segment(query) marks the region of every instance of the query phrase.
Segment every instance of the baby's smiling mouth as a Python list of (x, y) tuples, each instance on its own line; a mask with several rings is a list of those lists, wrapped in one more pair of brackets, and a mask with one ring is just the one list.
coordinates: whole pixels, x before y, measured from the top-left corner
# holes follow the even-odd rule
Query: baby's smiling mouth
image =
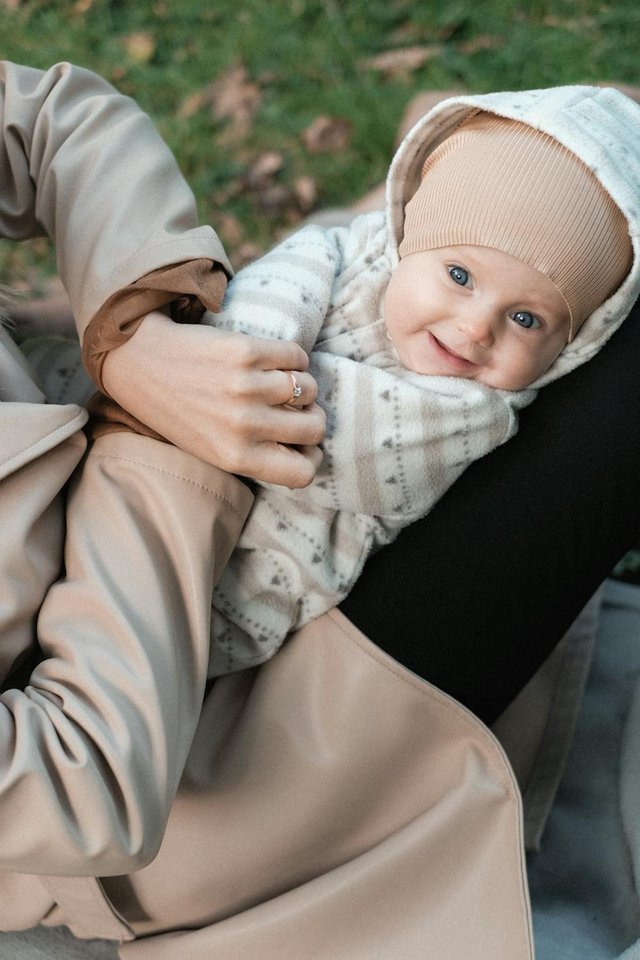
[(433, 333), (429, 332), (429, 335), (434, 343), (435, 347), (449, 358), (450, 358), (452, 362), (459, 365), (464, 368), (469, 368), (477, 366), (475, 362), (457, 353), (437, 338)]

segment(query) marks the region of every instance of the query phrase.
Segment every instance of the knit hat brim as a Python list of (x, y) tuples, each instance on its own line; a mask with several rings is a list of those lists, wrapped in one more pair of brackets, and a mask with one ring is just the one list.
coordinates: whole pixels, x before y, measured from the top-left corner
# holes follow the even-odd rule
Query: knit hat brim
[(632, 249), (625, 217), (588, 167), (578, 157), (552, 137), (524, 123), (477, 111), (470, 116), (425, 159), (420, 186), (407, 206), (403, 238), (398, 251), (401, 257), (424, 250), (460, 245), (491, 247), (513, 256), (544, 274), (553, 282), (567, 304), (571, 319), (571, 339), (583, 321), (619, 287), (632, 265)]
[(533, 386), (540, 387), (564, 375), (592, 358), (627, 317), (640, 293), (640, 155), (637, 132), (640, 127), (640, 106), (616, 89), (587, 86), (563, 86), (541, 90), (462, 95), (443, 100), (422, 117), (407, 134), (395, 154), (387, 177), (386, 202), (389, 231), (387, 254), (392, 268), (398, 261), (398, 247), (402, 240), (406, 206), (419, 187), (424, 162), (470, 115), (482, 111), (498, 117), (520, 121), (551, 136), (586, 164), (625, 217), (633, 251), (631, 268), (617, 290), (585, 320), (572, 341)]

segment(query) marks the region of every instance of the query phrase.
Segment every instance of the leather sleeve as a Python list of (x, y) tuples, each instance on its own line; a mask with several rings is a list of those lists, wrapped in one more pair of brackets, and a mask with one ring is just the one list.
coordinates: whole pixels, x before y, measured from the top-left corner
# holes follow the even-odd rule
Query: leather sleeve
[[(167, 445), (125, 432), (97, 439), (81, 468), (68, 501), (64, 578), (49, 589), (37, 619), (37, 638), (44, 656), (24, 689), (5, 690), (0, 700), (0, 871), (91, 876), (127, 873), (147, 863), (157, 851), (199, 717), (207, 671), (211, 588), (236, 541), (252, 498), (247, 488), (234, 478)], [(23, 549), (38, 553), (37, 529)], [(13, 564), (20, 564), (20, 541), (16, 541)], [(9, 478), (20, 489), (20, 470)], [(9, 499), (1, 499), (0, 508), (9, 507)], [(39, 467), (37, 460), (24, 469)]]
[[(78, 469), (85, 445), (80, 429), (87, 414), (78, 407), (41, 404), (37, 390), (8, 390), (18, 359), (6, 344), (6, 369), (0, 366), (4, 402), (0, 404), (0, 684), (0, 872), (92, 876), (127, 873), (150, 861), (158, 847), (199, 716), (206, 675), (212, 586), (235, 543), (252, 498), (244, 484), (170, 446), (126, 432), (99, 437)], [(70, 295), (80, 334), (101, 305), (140, 277), (189, 260), (225, 261), (221, 246), (212, 230), (195, 228), (195, 203), (170, 153), (140, 108), (92, 73), (63, 64), (44, 72), (5, 63), (0, 64), (0, 236), (18, 240), (45, 233), (55, 242), (61, 276)], [(13, 675), (29, 651), (39, 650), (39, 661), (30, 674)], [(61, 489), (75, 469), (75, 481), (66, 505)]]
[[(147, 116), (131, 99), (121, 94), (94, 73), (63, 62), (45, 72), (3, 61), (0, 65), (0, 236), (18, 240), (47, 234), (55, 244), (60, 275), (68, 291), (81, 340), (89, 321), (113, 296), (148, 275), (169, 266), (195, 260), (209, 263), (204, 273), (199, 273), (197, 288), (169, 290), (167, 302), (208, 292), (207, 272), (213, 274), (213, 301), (220, 295), (218, 268), (231, 272), (221, 243), (211, 227), (197, 227), (196, 203), (170, 151)], [(135, 319), (154, 307), (136, 303), (128, 318)]]
[(89, 375), (102, 392), (105, 388), (102, 379), (102, 366), (109, 351), (123, 343), (134, 334), (147, 313), (168, 306), (172, 320), (181, 323), (199, 323), (206, 309), (215, 312), (219, 311), (227, 283), (227, 276), (220, 264), (201, 259), (161, 268), (150, 273), (112, 295), (91, 319), (85, 331), (82, 347), (83, 363)]

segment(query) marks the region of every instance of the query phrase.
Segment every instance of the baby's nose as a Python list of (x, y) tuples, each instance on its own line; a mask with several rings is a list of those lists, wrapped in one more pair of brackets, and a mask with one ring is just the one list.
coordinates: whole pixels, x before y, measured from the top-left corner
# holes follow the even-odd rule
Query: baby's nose
[(459, 328), (468, 338), (472, 342), (486, 348), (491, 346), (494, 342), (495, 330), (494, 316), (488, 313), (476, 311), (461, 318), (459, 322)]

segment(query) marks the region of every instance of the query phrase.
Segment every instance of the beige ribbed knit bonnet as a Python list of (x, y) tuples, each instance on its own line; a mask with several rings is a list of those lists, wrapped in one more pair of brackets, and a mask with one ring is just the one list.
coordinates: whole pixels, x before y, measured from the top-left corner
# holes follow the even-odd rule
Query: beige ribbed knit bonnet
[(477, 110), (430, 154), (423, 167), (421, 185), (406, 206), (403, 238), (399, 248), (400, 258), (421, 251), (459, 245), (490, 247), (516, 257), (550, 278), (568, 305), (571, 323), (569, 341), (573, 338), (583, 321), (619, 287), (632, 266), (632, 250), (627, 220), (596, 177), (578, 157), (552, 137), (524, 123)]

